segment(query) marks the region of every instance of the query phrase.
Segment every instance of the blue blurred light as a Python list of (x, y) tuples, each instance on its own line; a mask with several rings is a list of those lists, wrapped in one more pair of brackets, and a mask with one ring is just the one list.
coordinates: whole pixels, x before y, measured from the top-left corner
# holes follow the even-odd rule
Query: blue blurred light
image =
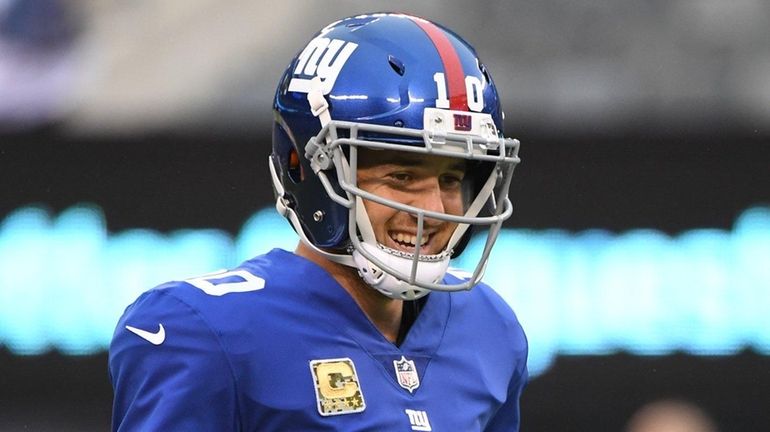
[[(617, 235), (597, 229), (572, 234), (561, 230), (503, 230), (494, 249), (485, 279), (514, 307), (530, 339), (530, 371), (533, 376), (545, 371), (555, 355), (603, 355), (623, 350), (637, 355), (659, 355), (679, 351), (700, 355), (728, 355), (746, 347), (770, 356), (770, 231), (770, 207), (750, 208), (740, 216), (731, 232), (707, 229), (690, 230), (674, 238), (653, 230), (635, 230)], [(297, 241), (293, 230), (272, 208), (260, 211), (247, 221), (235, 238), (220, 230), (181, 230), (166, 234), (138, 229), (109, 234), (100, 208), (80, 204), (54, 217), (34, 206), (17, 210), (0, 223), (0, 343), (15, 353), (26, 356), (56, 349), (66, 354), (83, 355), (106, 350), (115, 325), (124, 308), (146, 289), (168, 280), (183, 279), (227, 267), (277, 246), (292, 251)], [(455, 266), (470, 268), (483, 248), (484, 237), (475, 237)]]

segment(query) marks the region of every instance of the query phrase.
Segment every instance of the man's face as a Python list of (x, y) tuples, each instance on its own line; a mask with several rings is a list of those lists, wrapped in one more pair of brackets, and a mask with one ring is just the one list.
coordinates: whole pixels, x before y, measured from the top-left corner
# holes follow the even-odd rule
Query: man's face
[[(431, 155), (383, 150), (373, 150), (360, 148), (358, 152), (358, 187), (375, 195), (418, 208), (446, 214), (459, 215), (463, 214), (462, 182), (465, 175), (466, 162), (461, 159)], [(417, 239), (417, 216), (370, 201), (364, 201), (377, 241), (387, 247), (411, 253), (415, 252), (415, 245), (420, 245), (420, 255), (429, 255), (441, 253), (447, 244), (457, 224), (425, 217), (422, 239)]]

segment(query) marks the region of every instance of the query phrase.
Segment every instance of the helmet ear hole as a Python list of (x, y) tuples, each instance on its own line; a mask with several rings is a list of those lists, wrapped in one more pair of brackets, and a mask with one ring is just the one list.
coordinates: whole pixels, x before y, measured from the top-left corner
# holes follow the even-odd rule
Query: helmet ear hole
[(284, 175), (290, 179), (294, 184), (298, 184), (304, 180), (304, 172), (295, 143), (291, 136), (291, 133), (283, 122), (277, 120), (273, 127), (273, 154), (276, 155)]
[(292, 149), (289, 156), (289, 168), (292, 169), (298, 169), (300, 164), (298, 155), (296, 149)]
[(288, 161), (288, 174), (292, 181), (296, 183), (301, 182), (304, 178), (302, 167), (296, 149), (292, 148), (289, 154)]

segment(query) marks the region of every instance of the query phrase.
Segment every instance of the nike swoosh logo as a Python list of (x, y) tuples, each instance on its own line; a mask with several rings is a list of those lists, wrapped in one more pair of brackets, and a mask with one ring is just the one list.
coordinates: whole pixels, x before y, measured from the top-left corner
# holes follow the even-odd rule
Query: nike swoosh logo
[(165, 339), (165, 330), (162, 324), (159, 324), (159, 330), (156, 332), (151, 332), (141, 329), (127, 325), (125, 328), (135, 334), (146, 340), (154, 345), (159, 345), (163, 343)]

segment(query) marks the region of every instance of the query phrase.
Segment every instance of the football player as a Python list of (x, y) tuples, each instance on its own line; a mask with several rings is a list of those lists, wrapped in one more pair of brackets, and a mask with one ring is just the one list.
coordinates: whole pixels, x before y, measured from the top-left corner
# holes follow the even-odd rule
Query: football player
[[(322, 29), (288, 65), (275, 94), (272, 154), (268, 158), (279, 212), (285, 216), (300, 238), (296, 251), (273, 250), (230, 270), (161, 285), (143, 294), (123, 313), (110, 348), (110, 374), (115, 391), (113, 425), (114, 430), (355, 431), (516, 431), (519, 427), (519, 398), (527, 380), (525, 335), (510, 306), (481, 280), (494, 241), (513, 208), (507, 194), (518, 152), (518, 141), (504, 137), (501, 106), (492, 78), (472, 47), (456, 34), (432, 21), (401, 14), (369, 14), (342, 19)], [(476, 266), (463, 273), (449, 268), (449, 260), (463, 252), (474, 228), (482, 246)]]

